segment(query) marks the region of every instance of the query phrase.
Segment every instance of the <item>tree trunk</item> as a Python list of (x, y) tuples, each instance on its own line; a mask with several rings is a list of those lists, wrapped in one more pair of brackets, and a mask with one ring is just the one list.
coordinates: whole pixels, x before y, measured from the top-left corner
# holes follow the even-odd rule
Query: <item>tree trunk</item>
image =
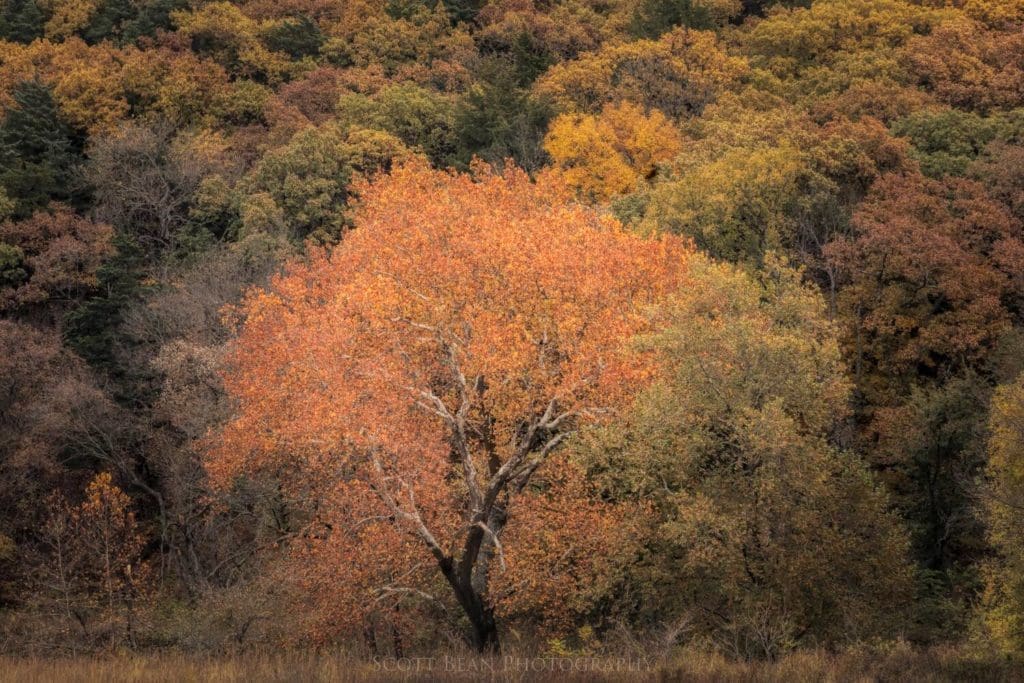
[(480, 609), (474, 614), (470, 615), (473, 629), (472, 644), (477, 651), (482, 654), (496, 654), (500, 652), (500, 644), (496, 622), (492, 609), (488, 606), (480, 605)]
[(452, 588), (459, 603), (471, 624), (471, 630), (469, 641), (475, 650), (482, 654), (500, 652), (500, 645), (496, 621), (493, 610), (481, 593), (474, 589), (468, 575), (460, 575), (449, 562), (442, 565), (442, 571)]

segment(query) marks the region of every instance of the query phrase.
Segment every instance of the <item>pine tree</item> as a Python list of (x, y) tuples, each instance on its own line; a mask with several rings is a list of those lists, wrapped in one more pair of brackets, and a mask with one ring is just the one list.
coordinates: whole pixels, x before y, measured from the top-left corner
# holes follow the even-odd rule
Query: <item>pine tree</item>
[(631, 29), (636, 36), (643, 38), (657, 38), (677, 26), (685, 26), (698, 29), (713, 29), (713, 21), (706, 7), (691, 0), (643, 0), (637, 8), (633, 17)]
[(120, 236), (115, 238), (116, 254), (97, 270), (100, 293), (69, 313), (65, 320), (65, 341), (75, 352), (94, 367), (106, 370), (119, 379), (125, 379), (119, 373), (115, 350), (119, 341), (119, 331), (126, 307), (144, 294), (144, 287), (141, 283), (143, 276), (143, 257), (134, 240)]
[(481, 0), (444, 0), (444, 4), (453, 23), (468, 22), (474, 21), (478, 13), (485, 3)]
[(69, 202), (74, 198), (71, 188), (72, 174), (77, 161), (71, 131), (61, 120), (50, 89), (38, 80), (21, 82), (13, 91), (15, 106), (9, 109), (0, 128), (0, 184), (15, 203), (14, 218), (25, 218), (54, 200)]
[(126, 23), (135, 19), (138, 14), (138, 7), (130, 0), (106, 0), (101, 5), (81, 34), (88, 43), (93, 44), (106, 40), (112, 40), (119, 42)]
[(27, 44), (43, 36), (44, 17), (35, 0), (6, 0), (4, 9), (0, 16), (0, 39)]

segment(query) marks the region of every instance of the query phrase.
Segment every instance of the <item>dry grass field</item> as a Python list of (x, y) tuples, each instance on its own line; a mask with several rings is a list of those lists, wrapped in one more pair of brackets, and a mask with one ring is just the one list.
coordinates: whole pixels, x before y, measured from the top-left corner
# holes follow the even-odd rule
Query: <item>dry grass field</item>
[(711, 654), (683, 653), (668, 661), (650, 662), (608, 659), (501, 657), (489, 659), (472, 657), (445, 657), (366, 661), (340, 655), (305, 653), (253, 653), (231, 657), (200, 658), (177, 655), (129, 655), (98, 658), (36, 659), (0, 659), (0, 683), (114, 682), (131, 681), (178, 683), (201, 681), (215, 683), (346, 681), (560, 681), (659, 681), (773, 683), (834, 682), (904, 682), (1024, 681), (1024, 666), (999, 660), (974, 657), (959, 650), (914, 651), (908, 648), (898, 648), (887, 653), (849, 652), (838, 656), (819, 652), (796, 653), (776, 662), (736, 663)]

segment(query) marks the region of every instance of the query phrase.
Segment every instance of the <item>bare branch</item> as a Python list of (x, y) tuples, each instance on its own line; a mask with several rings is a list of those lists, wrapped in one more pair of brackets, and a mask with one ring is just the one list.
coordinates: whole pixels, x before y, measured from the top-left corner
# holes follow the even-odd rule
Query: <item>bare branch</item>
[(481, 521), (482, 522), (477, 522), (477, 526), (481, 528), (492, 542), (496, 550), (502, 571), (507, 571), (503, 550), (503, 547), (498, 537), (491, 528)]
[[(385, 503), (392, 511), (395, 516), (412, 522), (416, 533), (425, 543), (438, 561), (443, 563), (449, 561), (447, 556), (433, 535), (425, 525), (415, 503), (415, 498), (410, 487), (400, 478), (387, 476), (376, 452), (371, 449), (370, 456), (375, 470), (381, 479), (381, 486), (374, 488)], [(412, 506), (412, 512), (402, 509), (387, 489), (387, 482), (392, 479), (397, 479), (402, 486), (407, 490)]]

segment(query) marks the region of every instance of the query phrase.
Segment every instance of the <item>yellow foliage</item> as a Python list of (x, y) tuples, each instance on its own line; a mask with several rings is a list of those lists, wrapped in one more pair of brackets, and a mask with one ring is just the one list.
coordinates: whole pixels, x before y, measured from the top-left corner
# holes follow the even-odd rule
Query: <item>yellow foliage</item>
[(38, 40), (28, 45), (0, 42), (0, 107), (5, 108), (11, 104), (10, 94), (17, 83), (38, 78), (53, 89), (53, 94), (62, 114), (70, 125), (93, 134), (110, 129), (126, 116), (128, 108), (121, 85), (121, 74), (123, 53), (107, 44), (88, 45), (79, 38), (74, 37), (60, 43)]
[(587, 53), (576, 60), (555, 65), (537, 82), (536, 91), (540, 96), (550, 97), (562, 110), (596, 112), (607, 103), (620, 100), (629, 100), (661, 110), (670, 116), (697, 115), (722, 92), (736, 85), (749, 71), (744, 59), (730, 56), (722, 49), (714, 33), (680, 28), (665, 35), (656, 41), (644, 40), (608, 45), (595, 52)]
[(999, 557), (988, 565), (986, 573), (985, 624), (1001, 650), (1016, 655), (1024, 654), (1024, 516), (1020, 513), (1024, 502), (1024, 373), (1016, 381), (997, 390), (991, 404), (991, 431), (987, 472), (991, 486), (987, 502), (989, 538)]
[(291, 62), (287, 55), (269, 50), (259, 40), (260, 25), (240, 11), (239, 7), (227, 2), (211, 2), (194, 11), (176, 11), (171, 15), (181, 34), (194, 40), (200, 38), (206, 47), (202, 52), (206, 53), (230, 72), (245, 76), (263, 76), (272, 84), (282, 82), (288, 76), (305, 68), (300, 64)]
[(1024, 0), (967, 0), (963, 8), (965, 13), (972, 18), (995, 28), (1009, 28), (1015, 25), (1020, 25), (1024, 20)]
[(44, 29), (46, 37), (52, 40), (60, 40), (71, 36), (86, 26), (99, 8), (100, 4), (99, 0), (54, 0), (49, 7), (51, 16)]
[(566, 182), (585, 196), (599, 201), (630, 192), (646, 179), (653, 177), (659, 164), (671, 160), (682, 150), (682, 144), (678, 131), (663, 113), (656, 110), (646, 115), (640, 106), (629, 101), (606, 106), (599, 116), (579, 114), (564, 114), (555, 119), (545, 140), (545, 149), (559, 167)]

